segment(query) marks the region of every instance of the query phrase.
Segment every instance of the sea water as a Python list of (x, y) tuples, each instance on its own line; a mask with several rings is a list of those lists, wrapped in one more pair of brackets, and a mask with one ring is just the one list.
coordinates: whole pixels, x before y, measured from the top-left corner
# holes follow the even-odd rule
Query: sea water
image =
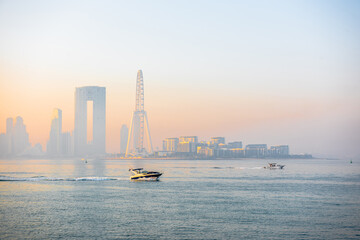
[[(302, 160), (289, 159), (271, 160), (286, 165), (284, 170), (269, 170), (263, 168), (270, 160), (258, 159), (218, 160), (114, 160), (88, 159), (86, 163), (78, 159), (43, 160), (0, 160), (0, 239), (360, 239), (360, 162), (347, 160), (306, 159)], [(130, 182), (128, 168), (142, 167), (148, 170), (160, 171), (164, 173), (160, 181), (140, 182)]]

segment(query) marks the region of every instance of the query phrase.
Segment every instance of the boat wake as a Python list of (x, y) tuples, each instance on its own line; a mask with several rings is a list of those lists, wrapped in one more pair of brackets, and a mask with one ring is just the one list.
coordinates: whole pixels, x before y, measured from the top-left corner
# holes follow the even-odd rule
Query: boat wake
[(86, 177), (68, 178), (55, 178), (42, 176), (26, 177), (14, 177), (4, 176), (0, 176), (0, 181), (108, 181), (119, 180), (118, 178), (100, 177)]
[(263, 167), (211, 167), (214, 169), (236, 169), (245, 170), (249, 169), (252, 170), (263, 169)]
[(227, 166), (225, 167), (215, 166), (213, 167), (173, 167), (171, 168), (186, 169), (240, 169), (244, 170), (245, 169), (263, 169), (263, 166), (253, 167), (237, 167)]
[(236, 169), (247, 169), (254, 170), (263, 169), (263, 167), (240, 167)]

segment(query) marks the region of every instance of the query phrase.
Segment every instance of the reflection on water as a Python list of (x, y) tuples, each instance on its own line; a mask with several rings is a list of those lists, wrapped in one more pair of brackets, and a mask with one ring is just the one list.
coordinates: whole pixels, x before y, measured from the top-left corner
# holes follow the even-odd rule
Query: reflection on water
[[(13, 194), (16, 192), (22, 192), (20, 193), (27, 192), (33, 192), (44, 191), (42, 192), (50, 191), (55, 188), (53, 186), (45, 184), (35, 184), (30, 182), (26, 182), (26, 183), (19, 184), (5, 183), (0, 184), (0, 191), (2, 194), (6, 194), (10, 192)], [(71, 188), (71, 186), (66, 186), (66, 188)]]
[[(88, 159), (88, 164), (78, 159), (57, 160), (0, 160), (0, 239), (40, 239), (95, 239), (240, 239), (360, 239), (360, 165), (357, 161), (350, 165), (348, 161), (334, 160), (280, 160), (276, 162), (287, 165), (284, 170), (268, 170), (263, 168), (268, 161), (255, 159), (237, 160), (113, 160)], [(128, 168), (139, 168), (164, 172), (159, 182), (130, 182)]]

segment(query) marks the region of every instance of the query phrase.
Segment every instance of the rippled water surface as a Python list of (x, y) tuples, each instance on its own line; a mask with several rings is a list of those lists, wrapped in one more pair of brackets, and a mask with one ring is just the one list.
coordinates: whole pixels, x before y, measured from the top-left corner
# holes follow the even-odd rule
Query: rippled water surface
[[(267, 164), (267, 160), (250, 159), (242, 160), (95, 160), (89, 159), (87, 164), (78, 159), (56, 160), (0, 160), (0, 239), (360, 239), (360, 163), (355, 161), (351, 164), (346, 160), (323, 160), (319, 159), (303, 160), (276, 160), (286, 166), (284, 170), (269, 170), (262, 168)], [(164, 172), (160, 181), (146, 182), (130, 182), (128, 170), (131, 166)]]

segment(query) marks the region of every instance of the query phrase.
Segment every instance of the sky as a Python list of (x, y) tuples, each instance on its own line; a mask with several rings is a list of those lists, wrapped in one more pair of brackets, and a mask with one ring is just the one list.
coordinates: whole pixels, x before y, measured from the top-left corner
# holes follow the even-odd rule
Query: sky
[(6, 118), (22, 116), (32, 144), (41, 143), (45, 149), (49, 135), (53, 108), (60, 108), (63, 112), (63, 131), (72, 131), (74, 127), (74, 93), (76, 87), (89, 86), (105, 86), (107, 93), (106, 115), (107, 153), (120, 152), (120, 129), (122, 124), (129, 125), (135, 106), (136, 73), (138, 69), (143, 69), (145, 90), (145, 106), (148, 116), (153, 145), (161, 149), (163, 138), (187, 135), (198, 135), (200, 140), (207, 140), (211, 137), (223, 136), (228, 141), (243, 141), (244, 145), (254, 143), (265, 143), (269, 145), (289, 144), (291, 154), (308, 153), (318, 156), (353, 158), (360, 156), (360, 1), (303, 0), (298, 1), (85, 1), (38, 1), (0, 0), (0, 132), (5, 132)]

